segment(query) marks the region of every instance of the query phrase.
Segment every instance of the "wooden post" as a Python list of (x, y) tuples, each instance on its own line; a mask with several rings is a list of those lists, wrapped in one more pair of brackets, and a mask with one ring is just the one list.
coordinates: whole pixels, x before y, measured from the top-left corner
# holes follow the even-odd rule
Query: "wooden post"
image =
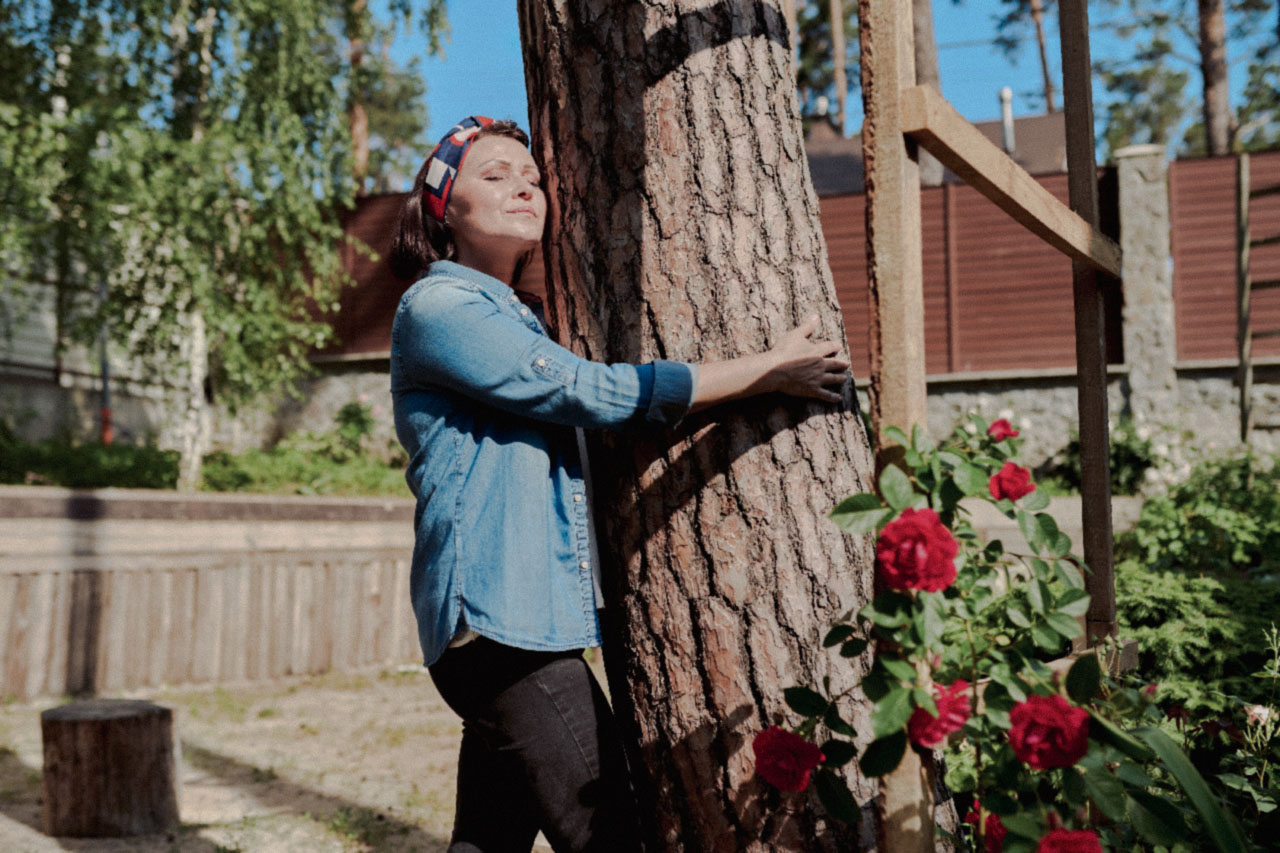
[(1252, 332), (1251, 327), (1250, 235), (1249, 214), (1250, 190), (1250, 171), (1249, 154), (1238, 154), (1236, 179), (1237, 197), (1236, 223), (1237, 227), (1237, 288), (1238, 308), (1237, 339), (1238, 353), (1239, 423), (1241, 443), (1248, 444), (1253, 423), (1251, 398), (1253, 374), (1251, 355)]
[[(1086, 617), (1086, 642), (1092, 645), (1097, 638), (1116, 634), (1111, 515), (1107, 385), (1103, 297), (1095, 267), (1073, 257), (1073, 287), (1081, 451), (1084, 559), (1090, 570), (1086, 575), (1086, 588), (1092, 598)], [(1059, 6), (1070, 208), (1096, 229), (1100, 225), (1091, 81), (1088, 17), (1086, 0), (1063, 0)]]
[[(915, 83), (911, 0), (860, 0), (861, 74), (865, 115), (862, 136), (866, 182), (868, 275), (871, 315), (871, 413), (877, 433), (877, 471), (894, 461), (903, 449), (882, 445), (883, 428), (894, 424), (910, 432), (914, 425), (926, 426), (921, 237), (920, 186), (916, 146), (902, 134), (901, 91)], [(878, 849), (903, 853), (934, 851), (932, 762), (909, 747), (897, 769), (881, 778), (877, 817)]]
[(144, 701), (102, 699), (73, 702), (41, 713), (43, 748), (43, 830), (49, 836), (112, 837), (140, 835), (161, 831), (179, 822), (171, 709)]

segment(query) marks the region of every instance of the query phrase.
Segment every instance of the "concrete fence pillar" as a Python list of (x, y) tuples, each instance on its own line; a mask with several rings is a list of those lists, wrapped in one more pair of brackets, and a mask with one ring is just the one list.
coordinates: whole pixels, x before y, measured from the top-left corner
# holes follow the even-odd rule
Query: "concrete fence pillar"
[(1177, 356), (1174, 306), (1167, 162), (1165, 148), (1158, 145), (1137, 145), (1118, 149), (1114, 154), (1118, 167), (1120, 233), (1123, 256), (1123, 337), (1125, 360), (1129, 368), (1129, 404), (1135, 424), (1168, 425), (1175, 421), (1178, 404), (1175, 366)]

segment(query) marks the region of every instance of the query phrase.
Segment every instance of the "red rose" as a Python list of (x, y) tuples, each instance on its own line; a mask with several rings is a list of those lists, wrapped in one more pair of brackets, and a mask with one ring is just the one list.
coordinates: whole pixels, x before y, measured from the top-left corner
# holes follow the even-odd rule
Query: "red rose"
[(881, 578), (887, 586), (895, 590), (918, 589), (933, 592), (943, 590), (956, 579), (954, 560), (958, 552), (958, 545), (951, 533), (941, 522), (934, 511), (928, 508), (921, 510), (907, 509), (882, 530), (876, 548), (876, 558)]
[(1036, 487), (1030, 480), (1030, 471), (1012, 462), (1006, 462), (999, 472), (991, 477), (989, 481), (989, 487), (992, 497), (997, 500), (1004, 498), (1015, 501), (1034, 491)]
[(1009, 438), (1019, 437), (1019, 433), (1010, 423), (1007, 419), (1001, 418), (992, 423), (987, 431), (987, 435), (995, 442), (999, 442)]
[(1009, 734), (1009, 741), (1017, 757), (1032, 768), (1041, 770), (1071, 766), (1084, 756), (1088, 748), (1088, 712), (1072, 705), (1059, 694), (1047, 696), (1032, 695), (1024, 702), (1015, 704), (1010, 714), (1011, 728)]
[(755, 735), (752, 745), (755, 757), (757, 774), (780, 790), (797, 792), (805, 789), (809, 782), (811, 770), (826, 759), (818, 747), (795, 734), (775, 725)]
[[(999, 817), (993, 813), (988, 812), (985, 820), (984, 844), (986, 853), (1001, 853), (1003, 842), (1007, 832)], [(979, 819), (980, 805), (975, 798), (973, 807), (964, 818), (964, 822), (977, 826)]]
[(1040, 840), (1036, 853), (1104, 853), (1097, 835), (1093, 832), (1088, 830), (1079, 830), (1075, 831), (1059, 828), (1051, 831)]
[(908, 733), (911, 741), (923, 747), (930, 748), (938, 744), (949, 734), (960, 729), (970, 717), (970, 703), (967, 694), (969, 686), (965, 680), (958, 680), (946, 688), (936, 684), (933, 686), (935, 702), (939, 713), (936, 718), (924, 708), (917, 707), (913, 712), (908, 722)]

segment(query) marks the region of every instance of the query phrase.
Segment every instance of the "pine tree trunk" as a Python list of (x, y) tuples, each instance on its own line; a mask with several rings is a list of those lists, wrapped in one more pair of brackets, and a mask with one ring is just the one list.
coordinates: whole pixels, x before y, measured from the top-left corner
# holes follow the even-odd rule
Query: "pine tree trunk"
[[(764, 350), (811, 312), (821, 315), (823, 337), (845, 339), (804, 154), (785, 19), (773, 4), (594, 0), (522, 0), (519, 4), (534, 145), (547, 179), (551, 239), (546, 251), (552, 327), (561, 342), (589, 357), (605, 361), (716, 360)], [(851, 687), (866, 662), (839, 660), (820, 647), (831, 619), (865, 602), (871, 593), (873, 560), (869, 540), (844, 537), (824, 516), (841, 498), (867, 488), (873, 462), (850, 384), (840, 409), (776, 397), (757, 398), (692, 417), (670, 435), (648, 430), (594, 437), (592, 456), (609, 613), (605, 656), (616, 710), (631, 743), (646, 821), (660, 849), (710, 850), (855, 850), (857, 833), (825, 819), (812, 793), (781, 795), (754, 776), (751, 738), (786, 711), (783, 688), (830, 679), (833, 693)], [(862, 734), (869, 733), (866, 709), (849, 699), (845, 715)], [(854, 778), (853, 790), (866, 811), (876, 786)]]
[(188, 315), (189, 325), (183, 346), (186, 365), (186, 386), (181, 395), (182, 407), (178, 429), (180, 458), (177, 488), (182, 491), (198, 491), (201, 478), (203, 456), (208, 452), (211, 427), (205, 389), (209, 371), (208, 361), (209, 357), (205, 318), (198, 307)]
[(1203, 85), (1203, 116), (1208, 155), (1224, 155), (1230, 152), (1231, 117), (1229, 101), (1226, 50), (1226, 26), (1223, 0), (1198, 0), (1199, 12), (1199, 47)]
[(361, 99), (363, 94), (359, 87), (359, 71), (364, 61), (364, 27), (367, 10), (367, 0), (353, 0), (347, 7), (348, 60), (350, 65), (351, 91), (349, 95), (348, 120), (352, 143), (353, 173), (357, 196), (364, 197), (367, 193), (366, 181), (370, 154), (370, 147), (367, 109)]

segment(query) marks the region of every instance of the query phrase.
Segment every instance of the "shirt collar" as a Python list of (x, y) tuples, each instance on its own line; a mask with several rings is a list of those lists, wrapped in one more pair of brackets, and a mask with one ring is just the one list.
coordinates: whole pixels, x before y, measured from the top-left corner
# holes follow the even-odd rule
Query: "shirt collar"
[(505, 283), (489, 275), (474, 269), (449, 260), (439, 260), (432, 263), (430, 267), (430, 275), (443, 275), (462, 280), (480, 287), (492, 296), (504, 301), (510, 298), (514, 291)]

